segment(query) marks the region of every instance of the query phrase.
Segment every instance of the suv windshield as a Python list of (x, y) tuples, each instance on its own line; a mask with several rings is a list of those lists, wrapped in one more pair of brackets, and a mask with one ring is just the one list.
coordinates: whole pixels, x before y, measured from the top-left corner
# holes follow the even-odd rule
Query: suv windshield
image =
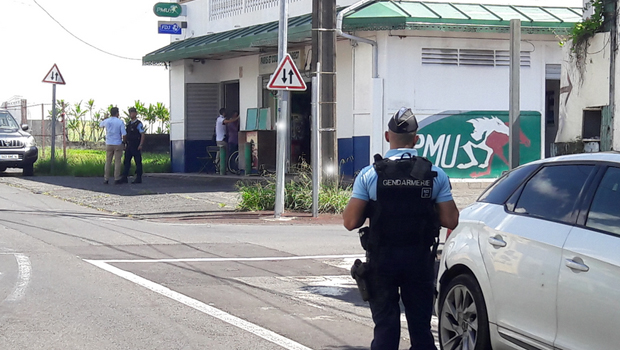
[(7, 131), (9, 130), (14, 131), (20, 128), (19, 127), (19, 126), (15, 120), (10, 113), (6, 112), (0, 112), (0, 130), (3, 131)]

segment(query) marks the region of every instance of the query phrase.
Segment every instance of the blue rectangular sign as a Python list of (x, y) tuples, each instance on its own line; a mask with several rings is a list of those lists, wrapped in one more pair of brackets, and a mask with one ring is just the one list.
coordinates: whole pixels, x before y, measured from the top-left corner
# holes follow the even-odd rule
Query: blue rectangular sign
[(182, 26), (177, 22), (172, 22), (164, 23), (160, 22), (159, 24), (158, 22), (158, 33), (161, 34), (172, 34), (177, 35), (182, 34)]

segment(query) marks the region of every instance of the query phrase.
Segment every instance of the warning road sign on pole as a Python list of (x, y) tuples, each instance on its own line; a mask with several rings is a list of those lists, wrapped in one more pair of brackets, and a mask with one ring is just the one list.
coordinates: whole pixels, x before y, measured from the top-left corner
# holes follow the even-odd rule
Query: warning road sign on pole
[(64, 78), (62, 76), (56, 64), (55, 63), (43, 80), (43, 82), (47, 83), (60, 84), (65, 84)]
[(271, 78), (267, 86), (268, 90), (304, 91), (308, 88), (307, 87), (300, 73), (290, 55), (287, 53), (278, 66)]

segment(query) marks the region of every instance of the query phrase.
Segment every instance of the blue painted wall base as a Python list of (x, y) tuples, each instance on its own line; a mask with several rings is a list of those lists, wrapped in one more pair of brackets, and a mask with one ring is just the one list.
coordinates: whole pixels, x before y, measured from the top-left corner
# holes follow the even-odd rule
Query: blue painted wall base
[[(216, 142), (209, 140), (178, 140), (176, 141), (171, 141), (171, 158), (172, 172), (177, 173), (185, 173), (198, 172), (202, 168), (204, 160), (198, 158), (205, 157), (207, 146), (213, 146)], [(340, 171), (341, 175), (352, 177), (364, 167), (369, 165), (370, 155), (370, 136), (359, 136), (357, 137), (338, 139), (338, 152)], [(215, 172), (213, 165), (207, 167), (207, 172)]]
[(361, 169), (370, 164), (370, 136), (357, 136), (355, 137), (338, 139), (338, 153), (340, 169), (340, 174), (346, 176), (355, 176)]

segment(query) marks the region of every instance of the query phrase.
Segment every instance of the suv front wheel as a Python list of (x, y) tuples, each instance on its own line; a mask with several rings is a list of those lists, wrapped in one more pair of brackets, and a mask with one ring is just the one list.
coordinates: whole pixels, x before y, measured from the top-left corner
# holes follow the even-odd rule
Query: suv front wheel
[(458, 276), (451, 280), (446, 289), (444, 289), (448, 292), (442, 293), (439, 311), (439, 341), (442, 350), (483, 350), (490, 349), (489, 328), (488, 320), (485, 302), (480, 288), (475, 278), (468, 274), (463, 274)]
[(23, 167), (23, 175), (26, 176), (33, 176), (34, 174), (34, 164), (32, 163), (28, 164), (24, 164)]

